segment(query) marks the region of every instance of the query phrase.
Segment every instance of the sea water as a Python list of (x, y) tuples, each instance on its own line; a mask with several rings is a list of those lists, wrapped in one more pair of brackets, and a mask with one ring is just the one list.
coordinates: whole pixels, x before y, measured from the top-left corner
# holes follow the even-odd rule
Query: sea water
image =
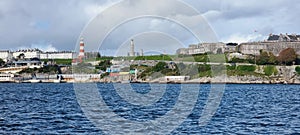
[[(210, 84), (203, 84), (199, 85), (193, 84), (170, 84), (166, 85), (163, 95), (153, 93), (153, 98), (157, 98), (155, 102), (145, 105), (141, 105), (133, 104), (126, 99), (119, 95), (115, 88), (114, 84), (94, 84), (98, 87), (99, 96), (106, 104), (108, 109), (117, 116), (126, 120), (134, 122), (141, 122), (154, 121), (163, 117), (172, 110), (178, 100), (183, 88), (191, 88), (190, 94), (198, 93), (196, 101), (189, 101), (195, 103), (189, 115), (176, 127), (168, 134), (287, 134), (300, 133), (300, 85), (251, 85), (227, 84), (221, 96), (221, 101), (213, 115), (209, 120), (207, 124), (200, 126), (199, 121), (207, 101), (212, 88)], [(73, 84), (24, 84), (2, 83), (0, 86), (0, 134), (105, 134), (103, 127), (96, 124), (84, 111), (83, 104), (78, 101), (78, 97)], [(151, 85), (147, 84), (118, 84), (121, 85), (130, 85), (136, 93), (143, 94), (151, 93)], [(145, 127), (135, 127), (138, 128), (144, 128), (144, 134), (151, 132)], [(182, 114), (177, 114), (173, 116), (179, 118)], [(128, 90), (124, 86), (124, 93)], [(108, 133), (114, 133), (114, 130)], [(105, 108), (97, 108), (101, 110)], [(131, 125), (127, 125), (129, 129)], [(156, 133), (160, 133), (159, 129)], [(184, 85), (189, 87), (182, 87)], [(107, 123), (108, 125), (113, 123)]]

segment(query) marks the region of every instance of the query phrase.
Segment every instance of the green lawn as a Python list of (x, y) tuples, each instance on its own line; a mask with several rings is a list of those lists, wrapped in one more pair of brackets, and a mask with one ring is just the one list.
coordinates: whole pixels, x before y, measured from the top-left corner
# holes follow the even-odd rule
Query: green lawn
[[(72, 63), (72, 59), (55, 59), (53, 60), (56, 64), (61, 65), (71, 65)], [(46, 62), (50, 61), (47, 59), (42, 59), (41, 61)]]

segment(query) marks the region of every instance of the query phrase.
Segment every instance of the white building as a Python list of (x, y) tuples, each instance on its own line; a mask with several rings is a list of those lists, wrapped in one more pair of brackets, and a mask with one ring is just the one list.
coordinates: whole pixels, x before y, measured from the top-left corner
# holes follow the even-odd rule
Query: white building
[[(25, 58), (28, 59), (32, 58), (47, 59), (73, 59), (75, 55), (75, 52), (68, 51), (52, 52), (44, 52), (38, 49), (23, 49), (25, 50), (20, 50), (13, 52), (8, 52), (12, 54), (12, 57), (17, 58), (21, 55), (19, 54), (24, 54)], [(0, 50), (0, 58), (5, 57), (6, 59), (7, 55), (7, 51), (6, 51), (1, 52)], [(9, 58), (11, 58), (10, 56)]]
[(4, 60), (5, 61), (7, 61), (12, 58), (12, 53), (11, 52), (7, 50), (8, 51), (0, 51), (0, 58)]
[(40, 54), (40, 59), (73, 59), (76, 54), (74, 53), (76, 52), (65, 51), (61, 51), (63, 52), (44, 52)]
[(42, 51), (38, 49), (28, 49), (24, 50), (20, 50), (13, 52), (13, 57), (16, 58), (19, 56), (21, 55), (19, 54), (24, 54), (25, 56), (25, 58), (40, 58), (40, 53), (41, 55)]
[(13, 67), (22, 67), (27, 66), (29, 68), (39, 68), (43, 67), (42, 62), (37, 58), (30, 58), (32, 59), (27, 59), (15, 61), (13, 61)]

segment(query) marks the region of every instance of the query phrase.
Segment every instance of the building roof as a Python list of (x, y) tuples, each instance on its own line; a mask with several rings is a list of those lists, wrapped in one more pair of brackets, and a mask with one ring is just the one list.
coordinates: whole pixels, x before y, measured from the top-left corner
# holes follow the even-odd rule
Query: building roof
[(288, 35), (290, 34), (284, 34), (276, 35), (270, 34), (269, 39), (268, 37), (268, 41), (285, 41), (290, 42), (299, 41), (300, 35), (292, 34)]
[(36, 48), (34, 49), (28, 49), (18, 50), (15, 52), (42, 52), (42, 51)]
[(268, 41), (278, 41), (280, 37), (279, 35), (270, 35), (268, 39)]
[(289, 37), (291, 41), (297, 41), (298, 40), (297, 35), (288, 35), (288, 37)]
[(226, 46), (237, 46), (239, 44), (237, 43), (227, 43)]
[(0, 50), (0, 52), (6, 52), (7, 53), (11, 51), (7, 50)]

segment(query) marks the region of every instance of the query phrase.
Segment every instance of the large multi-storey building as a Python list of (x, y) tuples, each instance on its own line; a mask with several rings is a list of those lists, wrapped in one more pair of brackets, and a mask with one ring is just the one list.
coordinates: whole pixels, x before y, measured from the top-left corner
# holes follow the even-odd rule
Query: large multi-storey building
[(271, 52), (276, 56), (278, 56), (280, 52), (284, 50), (285, 49), (290, 48), (294, 49), (297, 54), (300, 54), (300, 42), (252, 42), (248, 43), (243, 43), (238, 46), (238, 51), (243, 54), (252, 55), (260, 55), (261, 50), (262, 51)]
[(41, 55), (42, 51), (38, 49), (22, 49), (24, 50), (19, 50), (12, 52), (12, 54), (14, 58), (18, 58), (21, 54), (23, 54), (25, 58), (40, 58), (40, 53)]
[(27, 59), (33, 58), (46, 59), (73, 59), (75, 55), (75, 52), (67, 51), (49, 52), (44, 52), (38, 49), (22, 49), (24, 50), (12, 51), (0, 51), (0, 58), (4, 60), (5, 61), (7, 61), (13, 58), (17, 59), (18, 58), (21, 56)]
[(63, 51), (59, 52), (42, 52), (40, 55), (40, 59), (71, 59), (75, 57), (75, 53), (70, 51)]
[(276, 56), (278, 56), (281, 51), (285, 49), (290, 48), (294, 49), (297, 54), (300, 54), (300, 35), (292, 34), (293, 35), (284, 34), (276, 35), (270, 34), (268, 39), (266, 40), (268, 41), (260, 42), (255, 42), (243, 43), (238, 46), (238, 51), (243, 54), (252, 55), (259, 55), (261, 51), (271, 52)]
[(235, 46), (229, 46), (224, 43), (202, 43), (198, 44), (195, 44), (191, 45), (187, 48), (181, 48), (177, 50), (177, 54), (184, 55), (192, 55), (197, 54), (212, 53), (216, 54), (221, 53), (223, 53), (227, 51), (231, 51), (235, 50)]
[(227, 44), (221, 43), (203, 43), (196, 45), (191, 45), (187, 48), (181, 48), (177, 50), (177, 54), (188, 55), (198, 54), (211, 53), (222, 53), (226, 52), (230, 53), (235, 52), (239, 52), (246, 55), (260, 55), (261, 50), (262, 51), (271, 52), (276, 56), (280, 55), (278, 54), (285, 49), (290, 48), (294, 49), (297, 54), (300, 54), (300, 35), (292, 34), (284, 34), (276, 35), (270, 34), (268, 39), (266, 41), (256, 42), (250, 42), (238, 44), (231, 43)]

